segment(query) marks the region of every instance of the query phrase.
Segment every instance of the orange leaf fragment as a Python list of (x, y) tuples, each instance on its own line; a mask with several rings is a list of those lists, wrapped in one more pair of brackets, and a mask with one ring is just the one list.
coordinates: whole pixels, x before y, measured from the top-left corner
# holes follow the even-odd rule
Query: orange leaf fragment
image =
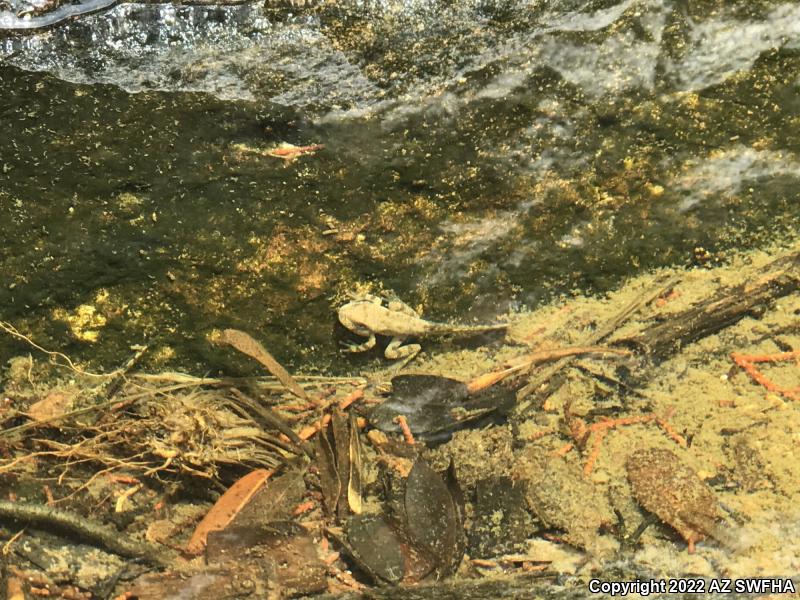
[(249, 473), (238, 480), (221, 496), (197, 526), (186, 546), (185, 551), (189, 554), (196, 555), (201, 553), (205, 548), (209, 532), (222, 530), (233, 520), (250, 500), (263, 486), (274, 472), (266, 469), (258, 469)]
[(350, 405), (364, 397), (364, 387), (356, 389), (349, 394), (339, 402), (339, 406), (340, 410), (344, 410), (350, 406)]
[(306, 440), (312, 437), (330, 422), (331, 418), (330, 414), (325, 414), (320, 421), (311, 425), (305, 427), (300, 431), (298, 435), (301, 439)]
[(314, 144), (303, 146), (297, 146), (287, 143), (281, 143), (280, 145), (266, 151), (265, 154), (272, 157), (279, 158), (284, 160), (291, 161), (301, 156), (314, 154), (317, 151), (325, 148), (324, 144)]

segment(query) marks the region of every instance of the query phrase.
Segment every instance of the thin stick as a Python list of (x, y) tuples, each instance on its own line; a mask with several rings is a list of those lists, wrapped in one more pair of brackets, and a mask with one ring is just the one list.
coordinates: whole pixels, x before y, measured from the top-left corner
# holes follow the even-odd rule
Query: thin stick
[[(2, 555), (5, 557), (9, 555), (12, 550), (13, 544), (26, 532), (24, 527), (11, 537), (4, 545), (2, 549)], [(24, 598), (24, 595), (19, 597)]]
[(0, 500), (0, 518), (21, 522), (27, 525), (49, 531), (56, 529), (76, 536), (81, 539), (94, 543), (124, 557), (139, 558), (157, 566), (168, 566), (170, 563), (161, 549), (150, 544), (125, 540), (118, 531), (109, 529), (84, 517), (62, 510), (40, 505), (12, 502)]
[(589, 354), (612, 354), (626, 356), (630, 355), (630, 351), (626, 350), (597, 346), (582, 346), (535, 352), (524, 357), (521, 363), (503, 370), (487, 373), (471, 381), (467, 386), (469, 393), (474, 393), (491, 386), (514, 373), (538, 364), (568, 357)]
[[(98, 374), (85, 371), (77, 367), (68, 356), (60, 352), (50, 351), (37, 344), (30, 338), (21, 333), (11, 324), (0, 320), (0, 329), (13, 336), (24, 341), (36, 349), (46, 354), (52, 358), (58, 358), (66, 362), (67, 367), (79, 374), (91, 377), (102, 378), (109, 377), (114, 374)], [(59, 366), (65, 366), (55, 362)]]
[[(659, 284), (658, 289), (649, 294), (637, 298), (626, 306), (602, 327), (586, 337), (580, 345), (585, 346), (592, 346), (596, 345), (616, 330), (644, 306), (651, 303), (677, 284), (681, 278), (674, 276), (668, 278), (664, 284)], [(542, 370), (517, 392), (518, 405), (515, 412), (518, 416), (526, 413), (533, 403), (528, 397), (541, 387), (544, 383), (549, 382), (553, 376), (574, 360), (574, 356), (568, 356), (561, 359), (549, 367)]]
[(357, 389), (353, 391), (344, 398), (340, 400), (338, 406), (341, 411), (345, 410), (352, 404), (363, 398), (364, 394), (364, 387)]
[[(179, 372), (165, 372), (156, 374), (144, 373), (133, 373), (130, 378), (157, 381), (178, 381), (193, 382), (199, 385), (228, 385), (246, 383), (257, 383), (262, 385), (272, 383), (279, 383), (278, 379), (273, 376), (239, 377), (224, 377), (220, 378), (206, 377), (199, 377)], [(347, 377), (319, 376), (297, 374), (293, 376), (296, 381), (312, 386), (336, 383), (351, 383), (355, 385), (362, 385), (367, 383), (366, 378), (357, 376)]]
[(306, 440), (312, 437), (317, 433), (323, 428), (327, 426), (331, 419), (330, 413), (327, 413), (322, 416), (322, 418), (315, 423), (311, 425), (307, 426), (302, 429), (298, 435), (301, 439)]
[(121, 388), (126, 378), (126, 375), (141, 358), (148, 349), (148, 345), (139, 345), (131, 348), (136, 351), (133, 356), (121, 367), (112, 373), (112, 378), (100, 386), (101, 390), (104, 390), (104, 395), (106, 400), (111, 400)]
[(276, 429), (285, 435), (305, 453), (310, 457), (314, 456), (313, 450), (310, 448), (309, 444), (299, 437), (297, 433), (287, 424), (283, 420), (277, 413), (270, 408), (262, 405), (253, 399), (244, 394), (236, 388), (232, 388), (230, 391), (243, 406), (251, 409), (268, 425)]
[(120, 400), (111, 400), (93, 406), (75, 410), (38, 421), (33, 421), (0, 431), (0, 438), (6, 438), (25, 431), (41, 427), (55, 423), (71, 417), (78, 416), (118, 404)]
[(18, 433), (52, 424), (73, 417), (89, 413), (106, 408), (119, 405), (126, 406), (142, 398), (150, 397), (156, 393), (163, 393), (196, 386), (192, 383), (180, 384), (160, 389), (127, 396), (122, 399), (113, 399), (90, 406), (47, 418), (39, 421), (34, 421), (0, 431), (0, 438), (8, 437)]

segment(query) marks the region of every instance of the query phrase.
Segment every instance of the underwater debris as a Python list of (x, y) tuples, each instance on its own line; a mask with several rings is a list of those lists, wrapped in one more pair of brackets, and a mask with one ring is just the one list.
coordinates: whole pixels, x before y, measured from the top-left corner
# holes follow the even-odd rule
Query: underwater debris
[(518, 457), (513, 476), (517, 483), (524, 486), (527, 503), (530, 510), (545, 528), (554, 528), (562, 532), (563, 541), (596, 555), (608, 554), (611, 544), (599, 535), (600, 530), (614, 525), (617, 521), (608, 499), (595, 484), (585, 478), (579, 469), (560, 456), (554, 456), (535, 445), (527, 449)]
[(800, 386), (789, 388), (783, 387), (774, 383), (763, 374), (754, 364), (760, 363), (793, 362), (800, 368), (800, 351), (767, 354), (757, 355), (743, 354), (735, 352), (731, 354), (731, 359), (740, 367), (755, 381), (764, 387), (766, 390), (780, 394), (791, 400), (795, 400), (800, 401)]
[(217, 337), (212, 338), (212, 340), (227, 344), (246, 355), (258, 361), (290, 391), (299, 398), (308, 401), (308, 396), (303, 389), (277, 360), (257, 341), (248, 334), (242, 331), (234, 329), (226, 329)]
[(687, 543), (689, 554), (694, 552), (695, 544), (709, 535), (726, 542), (730, 539), (719, 527), (722, 518), (717, 497), (711, 488), (699, 477), (695, 471), (669, 450), (658, 448), (650, 448), (633, 452), (626, 462), (626, 469), (633, 493), (640, 505), (676, 530)]
[(298, 146), (288, 143), (282, 143), (275, 147), (264, 151), (265, 155), (291, 162), (302, 156), (313, 155), (318, 151), (324, 149), (326, 145), (320, 144), (314, 144), (302, 146)]

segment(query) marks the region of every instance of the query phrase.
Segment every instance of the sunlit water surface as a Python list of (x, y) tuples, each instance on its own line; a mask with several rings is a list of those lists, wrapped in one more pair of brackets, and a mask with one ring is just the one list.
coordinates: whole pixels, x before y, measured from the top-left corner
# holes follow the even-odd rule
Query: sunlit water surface
[[(237, 327), (253, 333), (292, 369), (348, 371), (379, 354), (359, 360), (338, 354), (334, 308), (355, 285), (391, 290), (437, 319), (490, 321), (502, 312), (535, 306), (560, 294), (610, 290), (627, 276), (660, 265), (715, 264), (733, 250), (771, 243), (797, 228), (800, 127), (800, 5), (793, 2), (570, 1), (344, 2), (299, 8), (286, 5), (188, 6), (128, 3), (34, 35), (0, 37), (0, 316), (45, 345), (110, 368), (122, 362), (131, 343), (151, 343), (150, 367), (168, 365), (200, 370), (239, 369), (205, 339), (214, 328)], [(287, 162), (264, 153), (281, 143), (326, 146), (316, 153)], [(0, 362), (29, 348), (9, 338), (0, 338)]]

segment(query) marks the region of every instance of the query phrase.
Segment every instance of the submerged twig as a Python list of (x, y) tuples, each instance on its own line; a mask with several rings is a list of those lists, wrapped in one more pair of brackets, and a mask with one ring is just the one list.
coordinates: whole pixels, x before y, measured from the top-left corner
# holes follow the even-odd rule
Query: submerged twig
[(237, 389), (234, 388), (230, 391), (243, 406), (252, 410), (257, 416), (250, 415), (256, 420), (260, 419), (266, 424), (276, 429), (285, 435), (305, 453), (310, 457), (314, 456), (313, 451), (308, 443), (299, 437), (297, 433), (274, 411), (268, 407), (262, 405)]
[[(163, 381), (191, 383), (197, 385), (239, 385), (244, 383), (253, 384), (271, 389), (284, 389), (277, 377), (271, 376), (247, 377), (199, 377), (179, 372), (165, 372), (156, 374), (146, 373), (136, 373), (131, 375), (131, 379), (140, 379), (146, 381)], [(302, 386), (311, 387), (333, 384), (341, 384), (364, 385), (368, 382), (365, 377), (351, 376), (336, 377), (317, 375), (294, 375), (293, 379)]]
[(69, 418), (86, 414), (105, 408), (113, 406), (121, 402), (118, 400), (110, 400), (92, 406), (74, 410), (37, 421), (32, 421), (0, 431), (0, 438), (8, 438), (24, 432), (28, 430), (51, 425)]
[(66, 365), (55, 362), (59, 366), (65, 366), (79, 374), (91, 377), (102, 378), (111, 376), (115, 373), (107, 374), (98, 374), (85, 371), (76, 366), (68, 356), (60, 352), (48, 350), (39, 345), (27, 336), (21, 333), (11, 324), (0, 320), (0, 329), (13, 336), (24, 341), (34, 348), (53, 358), (58, 358), (66, 362)]
[(148, 349), (147, 345), (132, 346), (132, 349), (136, 351), (133, 356), (121, 367), (112, 373), (113, 378), (102, 385), (104, 395), (106, 400), (110, 400), (121, 388), (126, 378), (126, 374), (135, 366)]
[[(580, 345), (585, 346), (594, 346), (610, 335), (642, 308), (654, 301), (676, 285), (681, 278), (674, 276), (666, 279), (663, 283), (659, 282), (657, 289), (649, 294), (640, 296), (627, 305), (603, 326), (587, 336)], [(529, 382), (517, 392), (518, 405), (515, 411), (517, 415), (524, 415), (534, 402), (529, 397), (545, 383), (549, 381), (560, 371), (575, 360), (575, 356), (566, 356), (550, 366), (542, 370), (530, 378)]]
[(625, 356), (630, 355), (631, 351), (598, 346), (580, 346), (535, 352), (521, 358), (519, 363), (506, 369), (485, 374), (469, 382), (466, 389), (472, 394), (487, 388), (515, 373), (542, 363), (565, 358), (588, 354), (611, 354)]
[(122, 538), (119, 531), (109, 529), (84, 517), (62, 510), (40, 505), (17, 503), (0, 500), (0, 519), (9, 519), (48, 531), (59, 530), (76, 536), (125, 557), (141, 559), (156, 566), (166, 566), (170, 564), (163, 550), (145, 542), (128, 541)]

